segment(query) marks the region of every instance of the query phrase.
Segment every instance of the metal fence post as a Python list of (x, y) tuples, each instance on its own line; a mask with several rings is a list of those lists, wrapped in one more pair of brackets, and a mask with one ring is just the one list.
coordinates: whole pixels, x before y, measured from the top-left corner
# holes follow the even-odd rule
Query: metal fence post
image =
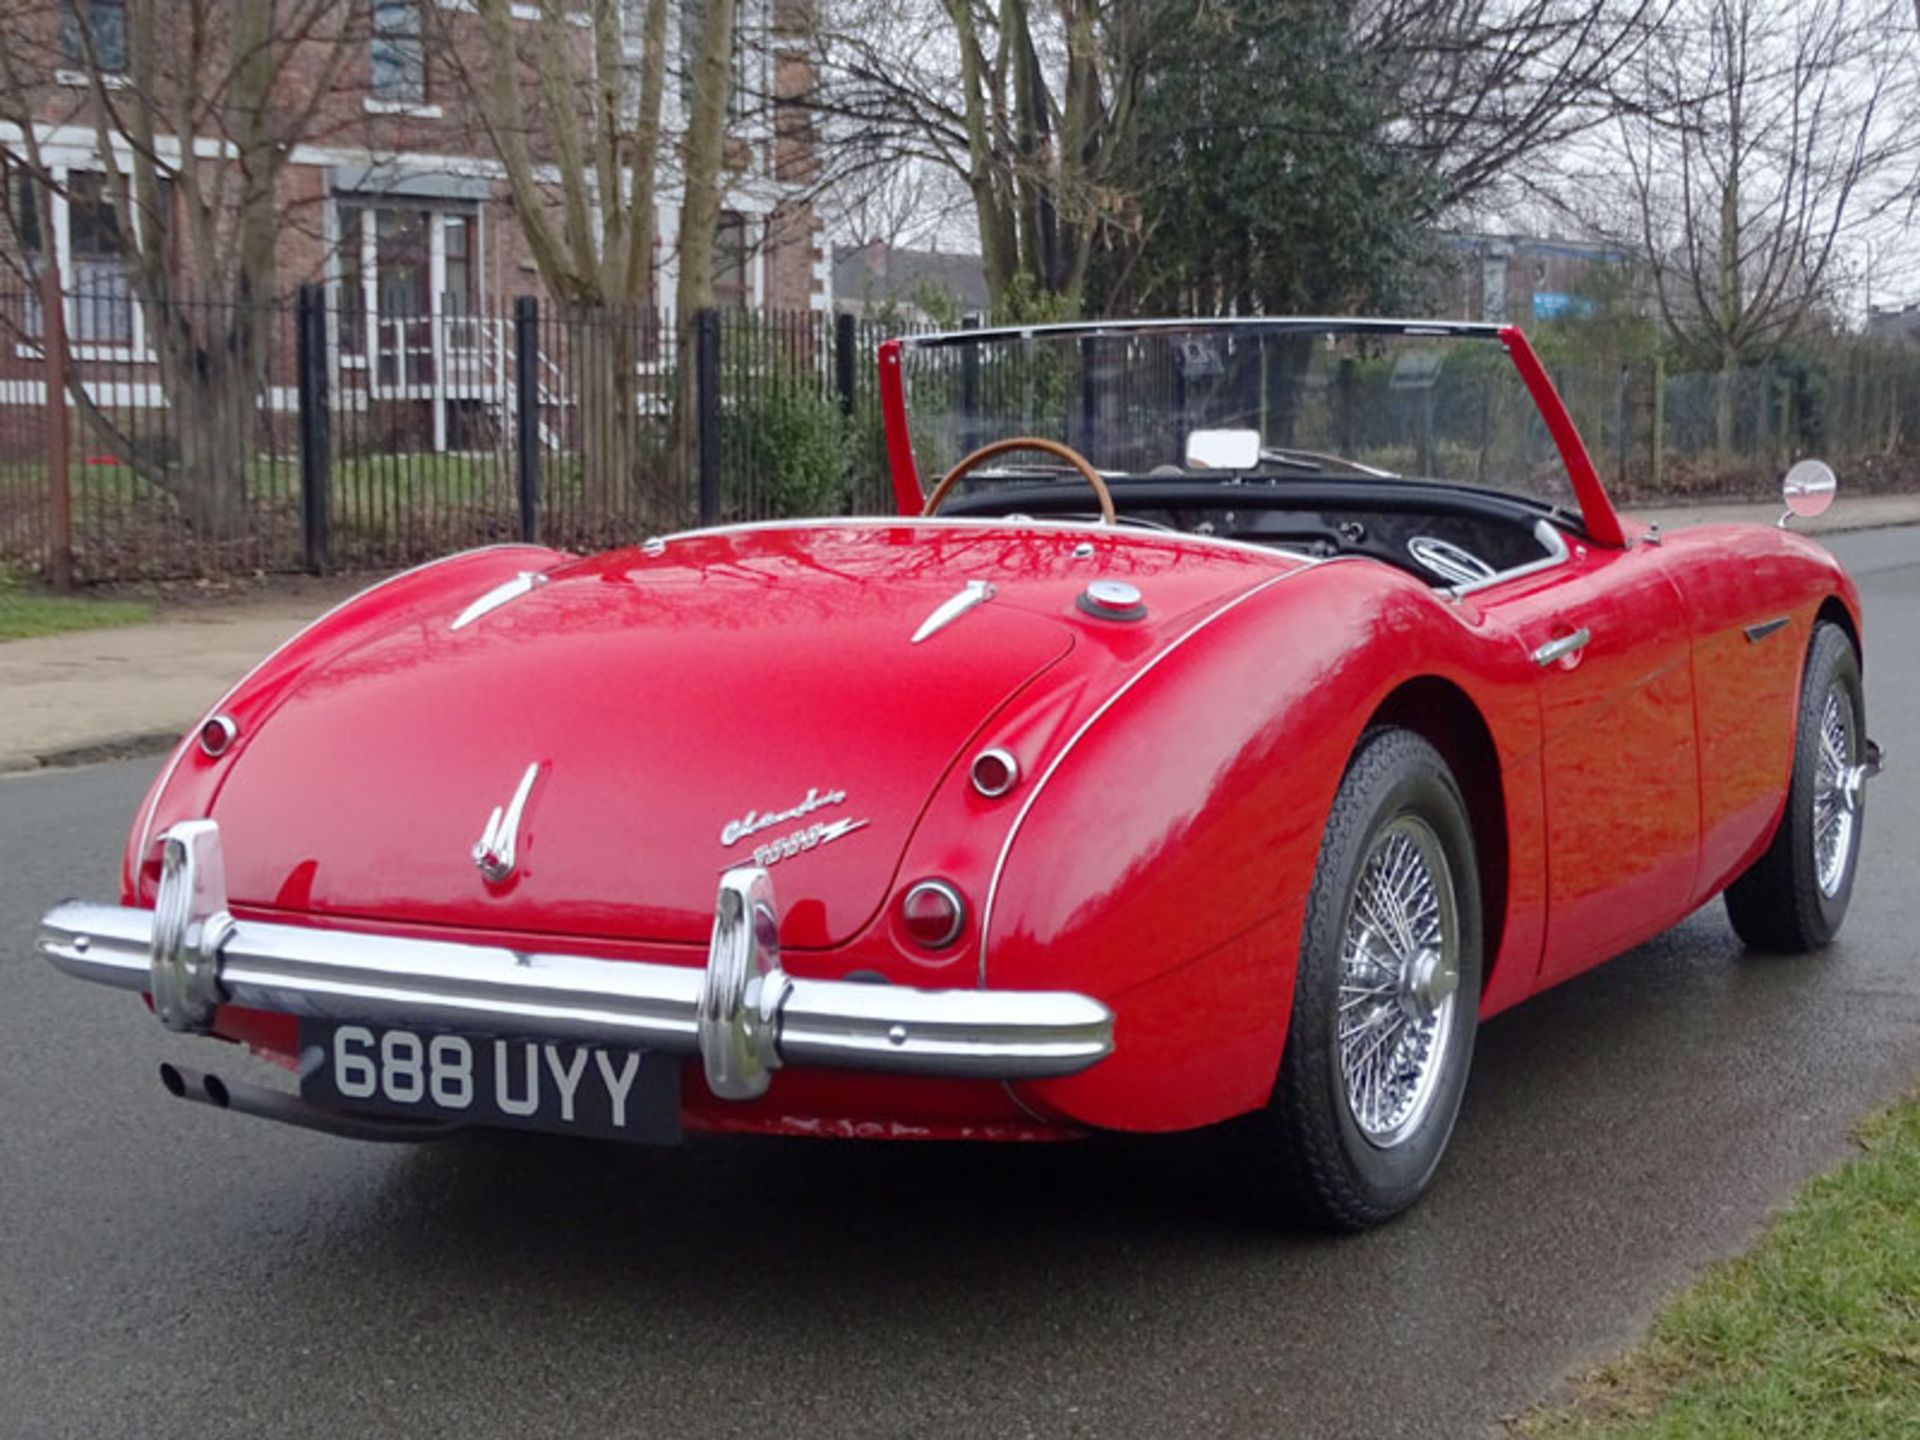
[[(963, 419), (960, 447), (963, 453), (970, 452), (979, 446), (980, 379), (980, 345), (969, 344), (962, 347), (961, 358), (961, 408)], [(963, 316), (961, 324), (963, 330), (975, 330), (981, 328), (981, 317), (976, 313)]]
[(1666, 377), (1664, 359), (1656, 353), (1653, 364), (1653, 393), (1652, 452), (1650, 490), (1655, 495), (1660, 494), (1664, 476), (1665, 441)]
[(1630, 392), (1630, 369), (1625, 363), (1619, 367), (1616, 415), (1617, 482), (1624, 492), (1629, 464), (1631, 417)]
[(836, 388), (842, 414), (849, 417), (854, 413), (856, 397), (856, 326), (853, 314), (841, 312), (835, 316), (834, 364)]
[(513, 312), (515, 368), (515, 444), (516, 478), (521, 540), (532, 545), (539, 543), (539, 497), (538, 493), (540, 420), (538, 372), (539, 362), (539, 302), (537, 296), (516, 297)]
[(299, 286), (296, 298), (296, 385), (305, 562), (309, 574), (327, 575), (331, 564), (331, 453), (330, 392), (327, 362), (325, 291), (322, 285), (310, 283)]
[(709, 526), (719, 523), (721, 509), (721, 403), (720, 358), (721, 331), (719, 311), (710, 308), (700, 310), (695, 316), (698, 505), (700, 525)]
[(49, 262), (42, 272), (40, 302), (46, 393), (44, 432), (47, 455), (47, 492), (49, 531), (47, 558), (47, 577), (55, 591), (70, 592), (74, 584), (71, 479), (71, 426), (67, 392), (69, 356), (65, 329), (64, 300), (58, 266)]

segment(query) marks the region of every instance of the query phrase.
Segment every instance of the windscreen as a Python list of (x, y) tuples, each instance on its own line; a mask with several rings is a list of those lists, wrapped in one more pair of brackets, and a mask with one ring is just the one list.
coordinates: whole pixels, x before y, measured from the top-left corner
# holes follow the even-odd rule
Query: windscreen
[[(909, 429), (921, 482), (928, 488), (966, 454), (990, 442), (1022, 435), (1063, 441), (1111, 478), (1219, 478), (1224, 469), (1283, 479), (1290, 475), (1383, 476), (1431, 479), (1498, 491), (1578, 512), (1560, 453), (1504, 347), (1490, 334), (1411, 333), (1237, 323), (1174, 328), (1116, 326), (908, 341), (903, 356)], [(1058, 464), (1043, 455), (1013, 454), (994, 461), (980, 475), (988, 483), (1049, 476)]]

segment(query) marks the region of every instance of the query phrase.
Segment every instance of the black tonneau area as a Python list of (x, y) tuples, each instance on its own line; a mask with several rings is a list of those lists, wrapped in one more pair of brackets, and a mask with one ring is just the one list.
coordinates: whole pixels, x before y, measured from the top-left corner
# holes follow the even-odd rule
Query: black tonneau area
[[(1379, 477), (1261, 476), (1223, 480), (1182, 478), (1113, 479), (1108, 482), (1123, 523), (1218, 536), (1321, 553), (1363, 553), (1406, 570), (1431, 583), (1447, 583), (1418, 562), (1408, 548), (1411, 541), (1427, 536), (1468, 551), (1498, 574), (1540, 560), (1550, 553), (1536, 535), (1538, 523), (1549, 519), (1558, 529), (1580, 533), (1575, 516), (1509, 496), (1432, 482)], [(980, 475), (973, 489), (948, 501), (941, 513), (951, 515), (1092, 515), (1091, 493), (1083, 481), (1062, 481), (1046, 470)]]

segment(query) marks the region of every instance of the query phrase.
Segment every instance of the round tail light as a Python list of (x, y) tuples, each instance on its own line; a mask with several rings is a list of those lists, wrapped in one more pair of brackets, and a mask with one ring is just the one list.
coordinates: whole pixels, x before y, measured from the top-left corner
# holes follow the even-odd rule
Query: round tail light
[(200, 729), (198, 739), (199, 746), (206, 755), (217, 758), (225, 753), (232, 745), (238, 734), (237, 724), (231, 717), (224, 714), (217, 714), (206, 721)]
[(966, 922), (965, 902), (955, 887), (946, 881), (934, 879), (917, 882), (903, 896), (900, 907), (902, 925), (911, 939), (928, 949), (943, 949), (955, 943), (964, 931)]

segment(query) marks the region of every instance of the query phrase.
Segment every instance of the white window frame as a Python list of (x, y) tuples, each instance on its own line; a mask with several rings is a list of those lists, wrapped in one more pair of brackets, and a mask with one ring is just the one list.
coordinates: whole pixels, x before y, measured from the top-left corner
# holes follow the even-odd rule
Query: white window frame
[[(143, 308), (136, 295), (128, 294), (131, 313), (130, 338), (127, 343), (76, 341), (77, 297), (71, 289), (75, 276), (70, 230), (70, 210), (67, 193), (73, 173), (107, 175), (114, 169), (125, 175), (118, 163), (120, 157), (94, 157), (83, 162), (56, 161), (47, 167), (54, 183), (45, 196), (48, 214), (45, 221), (53, 239), (53, 258), (62, 282), (62, 314), (69, 358), (77, 360), (156, 364), (157, 356), (147, 343)], [(44, 359), (44, 336), (42, 344), (23, 342), (14, 346), (17, 358)], [(121, 217), (138, 232), (146, 221), (137, 209), (131, 217)]]

